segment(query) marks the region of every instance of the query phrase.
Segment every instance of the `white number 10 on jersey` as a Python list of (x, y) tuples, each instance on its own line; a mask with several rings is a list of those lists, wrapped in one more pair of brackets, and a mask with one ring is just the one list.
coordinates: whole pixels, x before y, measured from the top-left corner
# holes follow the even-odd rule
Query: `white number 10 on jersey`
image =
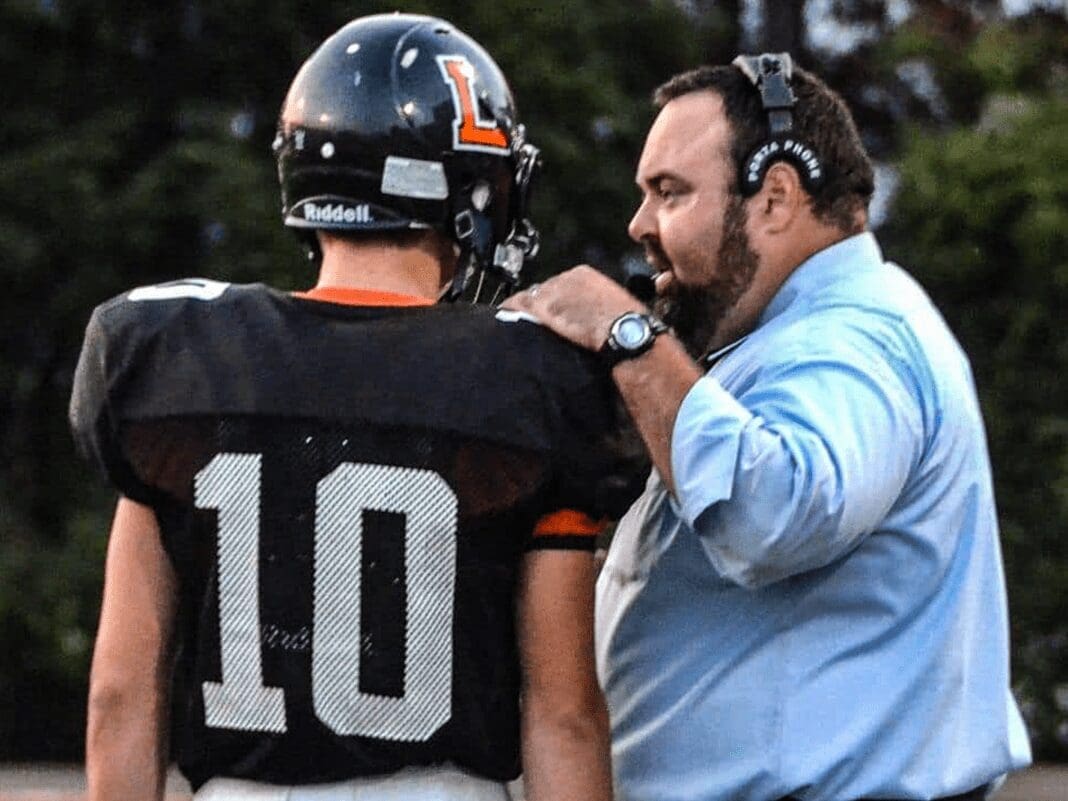
[[(317, 483), (315, 504), (312, 670), (312, 695), (316, 716), (337, 735), (404, 741), (424, 741), (430, 738), (451, 716), (453, 602), (456, 576), (457, 499), (441, 475), (428, 470), (345, 462)], [(259, 611), (259, 561), (261, 454), (219, 454), (195, 476), (195, 506), (218, 511), (218, 566), (221, 680), (202, 683), (206, 722), (210, 727), (279, 733), (287, 731), (284, 689), (264, 686)], [(396, 697), (360, 692), (361, 558), (365, 509), (405, 515), (406, 630), (403, 695)]]

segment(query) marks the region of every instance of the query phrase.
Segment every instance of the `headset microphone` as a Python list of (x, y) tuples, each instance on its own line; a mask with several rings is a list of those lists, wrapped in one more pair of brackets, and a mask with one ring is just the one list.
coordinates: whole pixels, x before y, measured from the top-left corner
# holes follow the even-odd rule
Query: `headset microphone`
[(656, 298), (655, 280), (657, 273), (653, 268), (644, 261), (636, 259), (629, 259), (624, 262), (623, 269), (624, 274), (623, 283), (626, 289), (639, 300), (648, 305)]

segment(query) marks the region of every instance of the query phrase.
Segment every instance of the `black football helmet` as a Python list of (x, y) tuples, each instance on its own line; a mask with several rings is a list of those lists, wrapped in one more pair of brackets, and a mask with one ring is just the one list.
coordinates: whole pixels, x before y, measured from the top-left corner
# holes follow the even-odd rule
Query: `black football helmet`
[(285, 98), (273, 147), (278, 164), (284, 221), (317, 253), (316, 229), (356, 232), (434, 228), (460, 245), (459, 267), (447, 297), (458, 298), (474, 275), (488, 269), (512, 285), (519, 282), (523, 264), (537, 253), (538, 233), (527, 218), (527, 201), (532, 177), (540, 163), (539, 150), (525, 140), (507, 80), (483, 47), (446, 21), (426, 16), (395, 13), (356, 18), (328, 38), (300, 68)]

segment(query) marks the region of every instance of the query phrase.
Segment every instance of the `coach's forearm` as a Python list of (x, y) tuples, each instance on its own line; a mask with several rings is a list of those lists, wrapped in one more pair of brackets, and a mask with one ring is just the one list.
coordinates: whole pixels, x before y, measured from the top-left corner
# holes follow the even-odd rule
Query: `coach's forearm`
[(688, 392), (702, 376), (701, 370), (693, 361), (679, 342), (669, 334), (659, 335), (652, 349), (638, 357), (622, 361), (613, 368), (613, 377), (630, 414), (644, 441), (654, 464), (667, 486), (673, 490), (674, 484), (671, 463), (671, 448), (672, 434), (678, 411)]
[[(676, 415), (688, 391), (703, 375), (674, 335), (662, 333), (648, 352), (620, 363), (613, 368), (613, 377), (661, 476), (672, 489), (671, 440)], [(603, 348), (614, 320), (628, 311), (649, 312), (644, 304), (598, 270), (586, 265), (581, 265), (551, 278), (544, 283), (513, 295), (502, 304), (503, 308), (530, 314), (555, 333), (581, 347), (596, 352)]]

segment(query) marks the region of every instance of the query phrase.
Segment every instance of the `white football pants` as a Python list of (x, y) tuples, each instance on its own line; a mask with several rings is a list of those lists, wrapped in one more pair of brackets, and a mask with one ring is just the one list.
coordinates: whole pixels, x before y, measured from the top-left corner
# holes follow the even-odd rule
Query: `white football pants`
[(215, 778), (206, 782), (194, 796), (194, 801), (511, 801), (507, 785), (469, 774), (450, 766), (411, 767), (390, 775), (357, 778), (335, 783), (290, 786), (269, 784), (230, 778)]

